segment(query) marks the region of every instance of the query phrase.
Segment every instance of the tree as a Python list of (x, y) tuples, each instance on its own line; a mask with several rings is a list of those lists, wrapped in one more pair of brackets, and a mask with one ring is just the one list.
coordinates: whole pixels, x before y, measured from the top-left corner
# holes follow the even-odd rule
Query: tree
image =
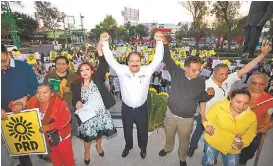
[(60, 27), (60, 23), (63, 22), (64, 18), (65, 18), (65, 14), (62, 12), (61, 12), (49, 2), (45, 1), (34, 1), (35, 9), (37, 12), (40, 18), (43, 20), (44, 26), (52, 30), (53, 30), (54, 37), (54, 41), (56, 40), (55, 37), (55, 32), (56, 28)]
[(34, 36), (35, 31), (38, 27), (38, 25), (36, 21), (31, 17), (27, 15), (22, 13), (14, 12), (13, 15), (14, 15), (15, 23), (17, 27), (17, 31), (19, 36), (20, 36), (21, 41), (26, 41), (34, 39), (35, 35)]
[(140, 38), (147, 37), (149, 33), (148, 30), (148, 28), (142, 24), (138, 24), (135, 28), (136, 33), (139, 37)]
[(237, 19), (239, 15), (240, 2), (238, 1), (218, 1), (213, 4), (213, 8), (211, 12), (213, 14), (215, 14), (217, 20), (222, 23), (226, 25), (227, 29), (227, 34), (228, 46), (229, 51), (230, 49), (232, 38), (232, 30), (236, 27)]
[(188, 37), (188, 31), (189, 33), (188, 25), (187, 24), (183, 24), (179, 23), (178, 25), (182, 27), (177, 31), (175, 32), (175, 36), (176, 40), (180, 41), (181, 42), (183, 38)]
[(208, 15), (209, 11), (208, 4), (211, 2), (201, 1), (180, 1), (179, 3), (192, 14), (193, 21), (192, 25), (189, 31), (189, 34), (195, 36), (196, 38), (197, 48), (198, 46), (198, 39), (205, 35), (203, 29), (206, 28), (206, 24), (204, 22), (204, 18)]
[(264, 28), (268, 29), (268, 31), (264, 32), (264, 33), (263, 37), (264, 35), (270, 42), (270, 39), (272, 44), (273, 42), (273, 17), (271, 17), (271, 19), (265, 24)]
[[(9, 36), (10, 33), (11, 35), (13, 40), (13, 44), (17, 46), (18, 47), (20, 47), (20, 41), (19, 37), (17, 33), (16, 26), (12, 13), (12, 11), (10, 7), (10, 5), (16, 4), (20, 6), (21, 7), (23, 7), (22, 2), (18, 1), (1, 1), (1, 28), (2, 26), (1, 31), (2, 32), (1, 34), (6, 36), (8, 40)], [(9, 41), (8, 43), (10, 43)]]

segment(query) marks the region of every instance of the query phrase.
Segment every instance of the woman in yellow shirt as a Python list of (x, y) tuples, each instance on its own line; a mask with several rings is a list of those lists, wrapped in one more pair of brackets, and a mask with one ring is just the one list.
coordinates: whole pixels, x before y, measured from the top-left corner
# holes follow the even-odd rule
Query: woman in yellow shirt
[(202, 166), (210, 166), (214, 164), (215, 159), (217, 159), (218, 154), (221, 153), (223, 161), (225, 166), (239, 166), (239, 156), (241, 149), (248, 146), (256, 135), (257, 122), (255, 113), (249, 109), (250, 98), (250, 94), (247, 89), (237, 89), (232, 92), (228, 100), (221, 101), (214, 104), (210, 109), (206, 115), (207, 120), (203, 124), (205, 128), (205, 133), (204, 137), (205, 141), (205, 153), (202, 160)]

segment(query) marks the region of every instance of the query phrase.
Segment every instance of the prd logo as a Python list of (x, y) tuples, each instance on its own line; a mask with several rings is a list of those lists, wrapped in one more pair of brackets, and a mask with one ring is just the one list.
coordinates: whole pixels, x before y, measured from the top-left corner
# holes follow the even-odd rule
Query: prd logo
[(9, 128), (9, 135), (12, 136), (20, 142), (23, 140), (31, 140), (31, 138), (30, 138), (35, 132), (34, 133), (32, 126), (31, 128), (32, 123), (31, 122), (27, 122), (27, 120), (24, 120), (22, 116), (18, 117), (20, 118), (16, 117), (17, 118), (11, 117), (11, 121), (5, 126)]

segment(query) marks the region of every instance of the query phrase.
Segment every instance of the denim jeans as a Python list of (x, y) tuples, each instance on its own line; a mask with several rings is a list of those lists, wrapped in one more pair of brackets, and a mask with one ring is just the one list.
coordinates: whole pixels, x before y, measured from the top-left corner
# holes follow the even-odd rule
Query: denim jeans
[[(218, 155), (220, 152), (212, 147), (211, 147), (206, 141), (204, 145), (205, 153), (202, 159), (202, 166), (213, 166), (214, 164), (215, 159), (217, 159)], [(224, 165), (225, 166), (239, 166), (239, 154), (228, 154), (226, 155), (222, 154), (222, 158)]]
[(189, 149), (197, 149), (198, 147), (198, 143), (204, 131), (204, 127), (203, 127), (201, 118), (201, 114), (199, 114), (196, 119), (197, 122), (196, 127), (193, 134), (192, 135), (190, 143), (190, 145)]

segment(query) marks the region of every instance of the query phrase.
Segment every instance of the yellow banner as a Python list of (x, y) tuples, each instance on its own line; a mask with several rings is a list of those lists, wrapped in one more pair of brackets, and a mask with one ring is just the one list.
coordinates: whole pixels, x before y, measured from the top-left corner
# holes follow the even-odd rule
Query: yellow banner
[(191, 55), (196, 56), (197, 50), (192, 50), (192, 51)]
[(27, 63), (31, 65), (37, 64), (36, 63), (36, 58), (34, 54), (27, 54)]
[(69, 66), (72, 71), (75, 72), (76, 72), (76, 68), (74, 62), (69, 62)]
[(64, 51), (65, 52), (61, 52), (61, 55), (67, 57), (68, 55), (68, 53)]
[(50, 59), (51, 61), (55, 60), (57, 56), (57, 52), (50, 51)]
[(7, 146), (11, 155), (14, 156), (32, 154), (47, 154), (47, 150), (44, 136), (41, 132), (40, 134), (39, 128), (41, 127), (41, 122), (38, 114), (39, 110), (37, 109), (33, 109), (29, 110), (25, 110), (17, 114), (12, 114), (12, 113), (8, 115), (8, 120), (3, 120), (1, 121), (2, 127), (2, 133)]

